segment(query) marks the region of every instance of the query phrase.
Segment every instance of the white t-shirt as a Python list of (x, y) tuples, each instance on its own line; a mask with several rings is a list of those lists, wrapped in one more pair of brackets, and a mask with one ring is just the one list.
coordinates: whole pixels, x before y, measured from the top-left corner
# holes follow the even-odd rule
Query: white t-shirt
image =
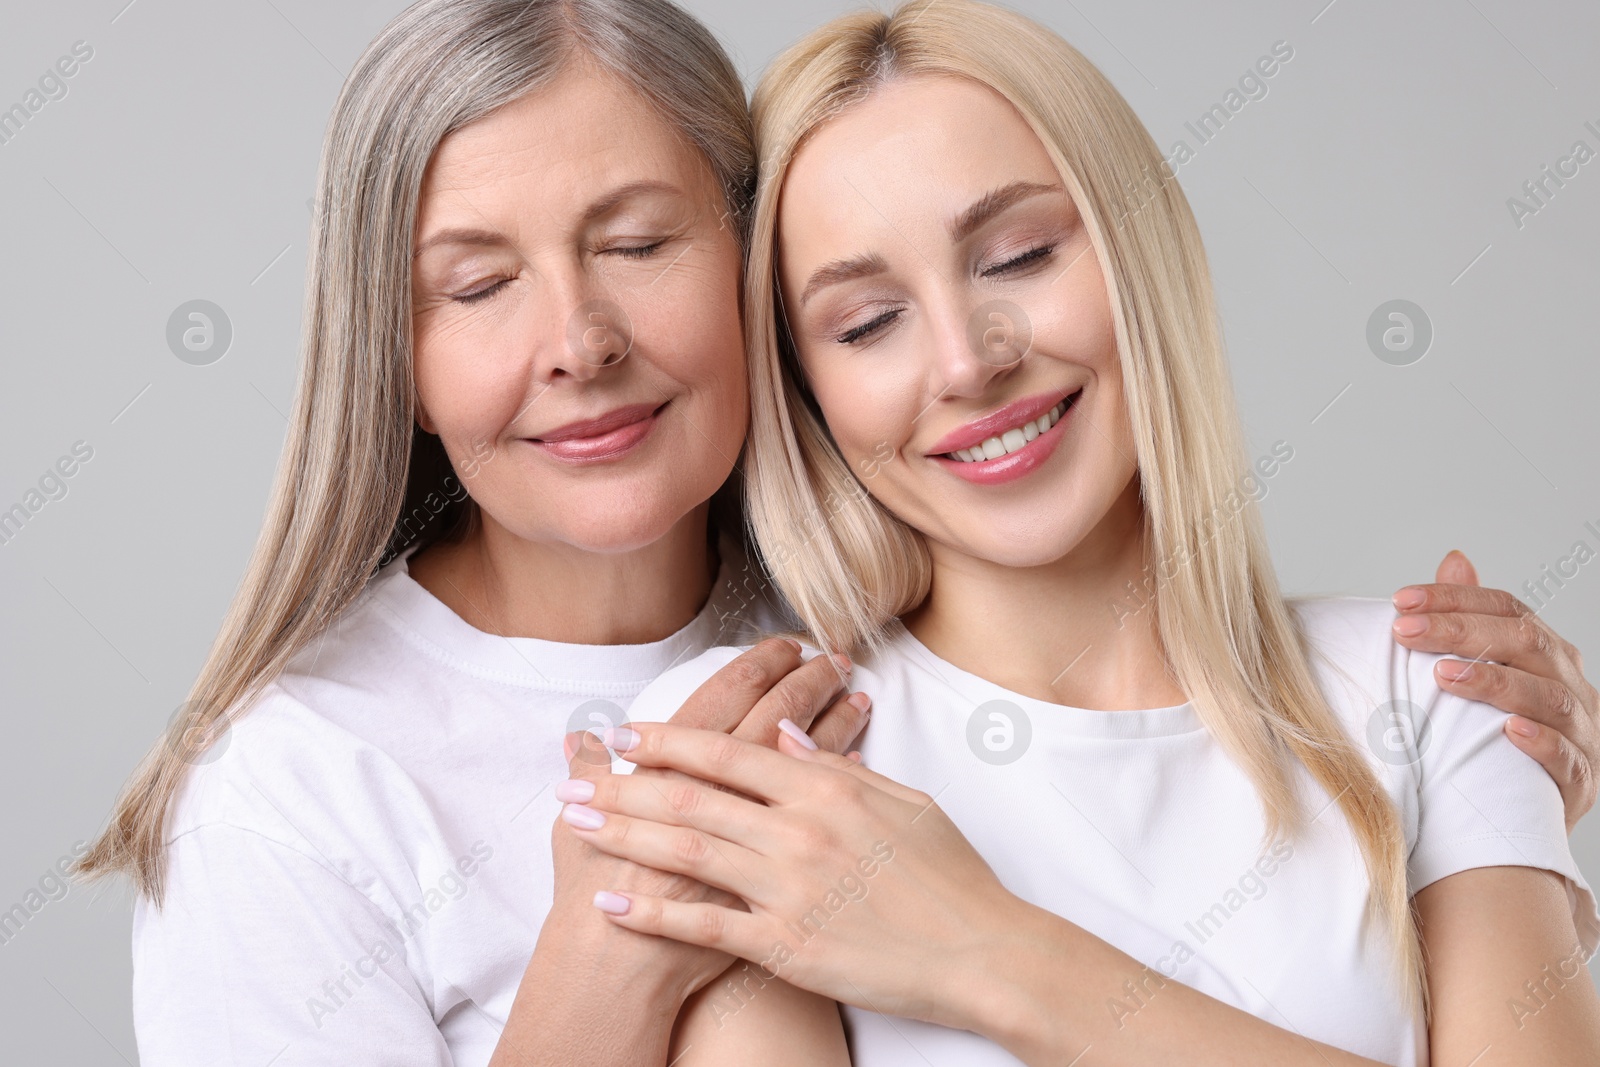
[[(944, 662), (899, 626), (884, 651), (857, 664), (851, 684), (874, 698), (872, 720), (858, 745), (868, 768), (934, 796), (1012, 893), (1072, 921), (1160, 973), (1280, 1026), (1386, 1063), (1421, 1067), (1429, 1062), (1423, 1022), (1400, 1010), (1388, 943), (1379, 932), (1364, 944), (1361, 923), (1369, 892), (1364, 863), (1339, 809), (1299, 767), (1310, 822), (1303, 835), (1260, 850), (1265, 825), (1255, 788), (1204, 728), (1192, 706), (1106, 712), (1062, 706), (1019, 695)], [(1393, 607), (1384, 601), (1342, 598), (1298, 602), (1321, 686), (1360, 751), (1368, 755), (1404, 820), (1411, 893), (1462, 869), (1499, 865), (1541, 867), (1564, 875), (1585, 960), (1600, 941), (1600, 912), (1569, 851), (1559, 788), (1541, 767), (1502, 736), (1503, 712), (1440, 692), (1431, 670), (1441, 656), (1410, 652), (1392, 640)], [(975, 1067), (1019, 1063), (999, 1046), (974, 1034), (848, 1007), (844, 1011), (855, 1067)], [(663, 676), (635, 702), (631, 715), (642, 722), (669, 718), (682, 698), (738, 652), (719, 648)], [(1103, 1010), (1126, 1025), (1159, 990), (1151, 978), (1143, 991), (1108, 999)]]
[(493, 636), (473, 628), (409, 577), (404, 557), (385, 567), (324, 638), (311, 645), (188, 774), (171, 811), (167, 902), (159, 912), (141, 895), (133, 924), (133, 1011), (140, 1058), (145, 1067), (285, 1067), (382, 1063), (389, 1067), (471, 1067), (488, 1063), (552, 901), (551, 828), (560, 808), (551, 787), (568, 776), (561, 744), (565, 731), (622, 721), (634, 697), (660, 673), (719, 644), (751, 642), (780, 623), (743, 555), (725, 542), (721, 571), (709, 601), (690, 624), (664, 640), (643, 645), (595, 646)]

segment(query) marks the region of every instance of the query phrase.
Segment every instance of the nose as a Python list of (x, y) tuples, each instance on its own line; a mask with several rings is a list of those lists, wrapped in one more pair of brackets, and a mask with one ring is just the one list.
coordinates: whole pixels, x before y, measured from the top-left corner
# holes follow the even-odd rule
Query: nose
[(545, 324), (537, 370), (540, 381), (551, 383), (562, 378), (583, 382), (593, 380), (606, 368), (615, 366), (627, 357), (633, 345), (633, 327), (626, 310), (612, 299), (592, 293), (585, 285), (562, 286), (562, 292), (553, 303), (555, 321)]
[(934, 318), (934, 380), (932, 384), (937, 395), (980, 396), (996, 378), (1003, 377), (1020, 364), (1031, 345), (1031, 327), (1022, 309), (1006, 301), (990, 300), (976, 306), (952, 301), (945, 312)]

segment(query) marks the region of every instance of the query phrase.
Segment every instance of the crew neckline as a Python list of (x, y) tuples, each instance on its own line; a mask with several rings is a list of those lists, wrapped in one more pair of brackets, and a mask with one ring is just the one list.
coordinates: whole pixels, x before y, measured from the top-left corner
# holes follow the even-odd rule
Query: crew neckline
[(888, 649), (895, 651), (976, 705), (996, 700), (1010, 701), (1025, 712), (1035, 733), (1060, 734), (1115, 740), (1133, 740), (1179, 735), (1205, 729), (1192, 702), (1161, 708), (1114, 710), (1096, 710), (1055, 703), (1017, 693), (963, 669), (940, 657), (915, 637), (903, 623), (897, 619)]
[(458, 668), (502, 682), (541, 690), (600, 695), (633, 695), (664, 672), (719, 643), (724, 631), (738, 614), (728, 603), (734, 564), (743, 557), (738, 545), (725, 536), (718, 538), (719, 564), (708, 599), (690, 622), (664, 639), (646, 643), (597, 645), (491, 634), (470, 624), (409, 575), (409, 559), (417, 547), (409, 548), (380, 570), (368, 584), (367, 596), (389, 622), (415, 645)]

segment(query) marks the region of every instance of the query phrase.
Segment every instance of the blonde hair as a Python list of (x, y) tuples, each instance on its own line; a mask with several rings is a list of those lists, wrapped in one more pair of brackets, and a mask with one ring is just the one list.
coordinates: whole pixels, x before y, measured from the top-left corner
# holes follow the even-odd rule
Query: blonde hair
[(806, 388), (784, 320), (776, 274), (777, 210), (784, 176), (797, 150), (818, 126), (893, 79), (923, 75), (958, 76), (989, 87), (1011, 103), (1043, 143), (1081, 212), (1110, 291), (1129, 414), (1135, 433), (1147, 548), (1160, 577), (1153, 595), (1158, 636), (1175, 679), (1211, 733), (1252, 780), (1263, 803), (1268, 840), (1303, 824), (1290, 764), (1297, 759), (1337, 803), (1359, 844), (1374, 892), (1367, 904), (1394, 944), (1401, 987), (1426, 1007), (1420, 948), (1409, 904), (1403, 827), (1375, 772), (1351, 741), (1316, 683), (1303, 636), (1278, 587), (1256, 510), (1215, 521), (1246, 462), (1201, 235), (1181, 189), (1170, 179), (1148, 188), (1163, 158), (1133, 110), (1099, 71), (1063, 39), (1018, 14), (969, 0), (928, 0), (904, 5), (890, 15), (865, 11), (831, 21), (778, 58), (756, 89), (753, 110), (762, 162), (753, 212), (746, 299), (753, 413), (746, 468), (750, 524), (773, 580), (821, 644), (847, 653), (880, 645), (890, 621), (921, 603), (930, 587), (931, 565), (922, 537), (869, 497), (835, 445)]
[(239, 589), (182, 713), (133, 773), (105, 830), (73, 870), (90, 878), (123, 871), (159, 906), (162, 901), (167, 810), (190, 764), (207, 760), (210, 747), (250, 705), (250, 700), (356, 598), (381, 562), (405, 547), (455, 535), (476, 516), (438, 440), (415, 426), (412, 369), (411, 260), (418, 201), (426, 167), (443, 137), (552, 80), (578, 52), (644, 95), (705, 159), (723, 190), (731, 226), (742, 242), (754, 180), (755, 155), (743, 84), (724, 51), (703, 25), (668, 0), (423, 0), (398, 15), (366, 49), (342, 87), (323, 142), (305, 302), (300, 381), (290, 427), (261, 535)]

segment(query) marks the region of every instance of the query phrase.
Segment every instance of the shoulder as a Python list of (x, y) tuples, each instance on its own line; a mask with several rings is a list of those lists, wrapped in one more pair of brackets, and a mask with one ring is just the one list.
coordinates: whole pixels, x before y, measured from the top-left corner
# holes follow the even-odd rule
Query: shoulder
[(1434, 665), (1446, 656), (1409, 650), (1395, 639), (1392, 628), (1398, 612), (1390, 602), (1378, 598), (1330, 597), (1294, 599), (1288, 603), (1300, 626), (1310, 662), (1326, 698), (1360, 741), (1374, 721), (1401, 704), (1430, 715), (1445, 696), (1434, 675)]
[(672, 717), (683, 703), (703, 684), (719, 671), (752, 647), (753, 643), (744, 645), (718, 645), (665, 671), (641, 691), (628, 710), (628, 716), (632, 721), (649, 722), (663, 722)]
[(219, 827), (246, 832), (264, 847), (292, 850), (351, 885), (370, 887), (408, 870), (404, 842), (425, 838), (434, 822), (430, 807), (410, 776), (384, 751), (301, 702), (273, 682), (235, 714), (227, 727), (183, 768), (183, 778), (169, 808), (163, 843), (169, 845), (197, 831)]

